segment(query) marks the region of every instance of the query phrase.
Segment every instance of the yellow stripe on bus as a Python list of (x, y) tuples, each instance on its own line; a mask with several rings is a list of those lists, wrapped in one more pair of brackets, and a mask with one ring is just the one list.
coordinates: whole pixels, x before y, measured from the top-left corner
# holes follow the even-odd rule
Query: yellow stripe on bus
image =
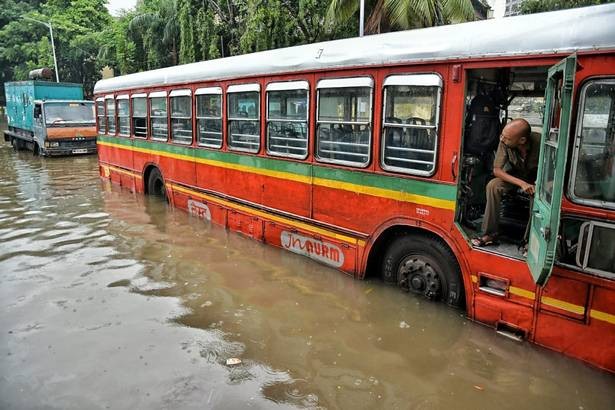
[(114, 143), (100, 141), (98, 144), (106, 146), (129, 150), (142, 153), (163, 156), (170, 158), (203, 164), (217, 167), (245, 172), (287, 180), (309, 184), (311, 182), (318, 186), (342, 190), (395, 200), (423, 205), (449, 210), (455, 210), (455, 201), (435, 198), (393, 190), (373, 187), (320, 178), (314, 178), (281, 171), (267, 170), (259, 168), (236, 164), (232, 164), (221, 161), (206, 159), (154, 150), (145, 148), (134, 147), (130, 147)]
[(585, 307), (567, 302), (552, 298), (550, 297), (544, 296), (541, 298), (541, 302), (546, 305), (550, 306), (573, 313), (581, 315), (585, 314)]
[(590, 317), (594, 319), (603, 321), (607, 322), (611, 324), (615, 324), (615, 315), (600, 311), (592, 309), (590, 311)]
[(249, 207), (237, 204), (233, 202), (198, 192), (175, 184), (169, 183), (168, 185), (174, 190), (195, 196), (225, 206), (251, 214), (265, 218), (269, 220), (278, 222), (308, 231), (346, 242), (354, 245), (365, 246), (365, 241), (348, 236), (339, 234), (325, 229), (319, 228), (309, 224), (292, 220), (292, 219), (274, 215), (266, 212), (253, 209)]
[(535, 293), (524, 289), (512, 286), (510, 286), (509, 289), (509, 293), (532, 300), (536, 299), (535, 298)]

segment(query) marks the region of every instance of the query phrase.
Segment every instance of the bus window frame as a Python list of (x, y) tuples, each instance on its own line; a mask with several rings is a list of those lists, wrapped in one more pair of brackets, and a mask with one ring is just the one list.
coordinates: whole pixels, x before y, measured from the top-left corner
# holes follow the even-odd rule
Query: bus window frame
[[(117, 123), (117, 105), (115, 100), (115, 96), (113, 94), (109, 94), (104, 97), (105, 104), (106, 132), (107, 135), (113, 135), (113, 136), (117, 135), (118, 130)], [(109, 122), (108, 101), (112, 101), (113, 105), (114, 113), (113, 112), (114, 126), (113, 133), (110, 132)]]
[[(271, 156), (304, 160), (309, 156), (310, 148), (310, 85), (308, 80), (290, 80), (288, 81), (274, 81), (267, 84), (265, 88), (265, 92), (266, 96), (265, 101), (265, 145), (266, 153)], [(269, 91), (297, 91), (302, 90), (306, 91), (306, 116), (305, 121), (301, 120), (283, 120), (279, 119), (271, 121), (278, 121), (292, 123), (306, 123), (306, 141), (305, 155), (289, 154), (269, 150)], [(279, 86), (282, 88), (277, 88)]]
[[(261, 85), (257, 82), (250, 82), (252, 83), (231, 84), (226, 87), (226, 128), (227, 132), (226, 139), (227, 150), (259, 155), (262, 147), (262, 105)], [(238, 93), (247, 93), (249, 92), (256, 92), (258, 95), (258, 103), (257, 105), (259, 112), (256, 120), (249, 119), (235, 118), (230, 116), (230, 101), (229, 94)], [(258, 146), (255, 150), (246, 148), (242, 148), (232, 145), (231, 140), (232, 136), (231, 129), (231, 121), (258, 121)]]
[[(153, 91), (149, 93), (147, 98), (148, 104), (147, 103), (148, 119), (148, 129), (150, 138), (152, 141), (163, 142), (169, 142), (169, 102), (168, 93), (163, 90), (161, 91)], [(152, 117), (151, 102), (152, 98), (164, 98), (166, 111), (165, 120), (167, 126), (166, 137), (165, 139), (154, 137), (152, 122), (152, 118), (164, 118), (160, 116)]]
[[(103, 97), (98, 97), (95, 101), (96, 105), (97, 131), (100, 134), (107, 134), (107, 128), (106, 111), (106, 107), (105, 98)], [(101, 132), (100, 122), (100, 118), (104, 118), (104, 131)], [(103, 115), (99, 115), (98, 110), (99, 103), (100, 104), (102, 104), (103, 111)]]
[[(124, 137), (130, 137), (130, 127), (131, 109), (130, 102), (128, 94), (124, 94), (116, 96), (116, 101), (117, 131), (117, 135)], [(128, 101), (128, 116), (121, 116), (119, 110), (120, 101)], [(128, 133), (126, 134), (121, 132), (120, 122), (120, 118), (128, 118)]]
[[(130, 95), (130, 132), (132, 137), (140, 139), (147, 139), (148, 135), (148, 116), (149, 112), (148, 97), (147, 93), (139, 93)], [(136, 135), (134, 124), (134, 99), (138, 99), (136, 98), (141, 98), (145, 99), (145, 109), (146, 107), (145, 117), (135, 117), (138, 118), (145, 118), (145, 136), (140, 136)]]
[[(224, 116), (225, 111), (224, 108), (224, 94), (222, 86), (211, 86), (209, 87), (205, 87), (197, 88), (194, 93), (195, 101), (195, 116), (194, 114), (196, 130), (195, 138), (197, 146), (200, 147), (215, 149), (222, 149), (224, 142), (224, 131), (225, 127)], [(199, 125), (199, 120), (207, 120), (205, 119), (220, 120), (221, 127), (220, 134), (220, 141), (219, 145), (209, 144), (200, 142)], [(220, 117), (198, 117), (199, 109), (199, 97), (205, 95), (220, 95)]]
[[(192, 90), (189, 88), (172, 89), (168, 95), (167, 110), (167, 114), (169, 118), (169, 122), (170, 126), (168, 127), (167, 140), (172, 143), (184, 146), (191, 146), (194, 142), (194, 131), (193, 126), (194, 118), (193, 107)], [(173, 123), (173, 119), (190, 120), (190, 141), (188, 142), (179, 141), (174, 138)], [(190, 117), (181, 117), (173, 116), (172, 99), (177, 97), (181, 98), (185, 97), (189, 97)]]
[[(314, 126), (314, 157), (317, 162), (348, 166), (354, 168), (364, 169), (370, 167), (372, 160), (372, 151), (374, 140), (374, 89), (376, 84), (374, 78), (370, 75), (362, 76), (336, 77), (324, 77), (319, 79), (316, 83), (316, 108)], [(342, 88), (370, 88), (370, 109), (368, 126), (370, 126), (370, 130), (368, 144), (367, 161), (364, 163), (360, 163), (342, 160), (322, 158), (318, 155), (319, 140), (318, 135), (319, 115), (320, 93), (320, 89), (339, 89)], [(343, 85), (335, 87), (326, 86), (322, 88), (320, 85), (322, 81), (329, 82), (337, 81)], [(352, 82), (358, 80), (368, 80), (369, 78), (371, 85), (351, 85)], [(363, 125), (366, 123), (360, 122), (351, 122), (352, 125)], [(340, 122), (343, 124), (351, 124), (348, 122)], [(333, 123), (329, 121), (324, 121), (324, 123)]]
[[(442, 110), (442, 100), (444, 85), (444, 81), (441, 75), (437, 72), (418, 72), (414, 73), (393, 73), (386, 76), (382, 84), (382, 109), (381, 114), (382, 118), (380, 133), (380, 166), (383, 170), (396, 173), (425, 177), (431, 177), (436, 174), (438, 165), (439, 154), (440, 130), (440, 124), (442, 117), (441, 108)], [(433, 169), (430, 171), (423, 171), (392, 166), (385, 164), (385, 150), (386, 146), (385, 133), (385, 127), (390, 126), (396, 127), (400, 124), (389, 124), (385, 122), (386, 117), (387, 101), (386, 88), (389, 86), (398, 86), (400, 85), (407, 85), (419, 87), (422, 86), (434, 86), (438, 88), (436, 99), (435, 114), (435, 122), (432, 129), (435, 131)], [(430, 77), (437, 77), (438, 81), (437, 84), (387, 84), (387, 80), (393, 77), (415, 77), (418, 81), (421, 77), (425, 78)], [(403, 124), (399, 128), (408, 128), (412, 128), (411, 124)]]
[(567, 189), (567, 195), (572, 202), (581, 205), (599, 208), (600, 209), (615, 210), (615, 202), (608, 202), (600, 200), (583, 198), (577, 196), (574, 191), (578, 167), (579, 154), (581, 149), (583, 122), (586, 99), (586, 94), (589, 87), (597, 83), (615, 84), (615, 77), (608, 76), (602, 77), (594, 77), (586, 79), (579, 93), (578, 107), (576, 115), (576, 121), (575, 134), (571, 159), (572, 161)]

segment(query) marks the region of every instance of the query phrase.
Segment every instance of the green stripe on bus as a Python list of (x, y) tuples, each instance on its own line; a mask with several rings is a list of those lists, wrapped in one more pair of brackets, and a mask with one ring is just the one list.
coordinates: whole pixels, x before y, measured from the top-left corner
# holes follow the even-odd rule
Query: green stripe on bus
[(414, 194), (452, 201), (456, 200), (456, 186), (447, 184), (392, 176), (375, 174), (360, 170), (352, 171), (315, 165), (254, 156), (186, 147), (144, 140), (104, 136), (98, 136), (100, 141), (126, 146), (157, 151), (194, 158), (199, 158), (233, 164), (309, 177), (313, 171), (313, 177), (335, 181)]

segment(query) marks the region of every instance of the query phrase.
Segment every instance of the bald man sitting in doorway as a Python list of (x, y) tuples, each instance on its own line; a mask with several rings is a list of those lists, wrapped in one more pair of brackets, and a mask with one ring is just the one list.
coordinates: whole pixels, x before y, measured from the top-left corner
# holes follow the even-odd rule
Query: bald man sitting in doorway
[[(506, 125), (500, 134), (500, 142), (496, 154), (493, 166), (493, 173), (495, 177), (486, 186), (486, 206), (482, 226), (483, 235), (472, 240), (473, 246), (487, 246), (495, 243), (499, 235), (499, 225), (500, 207), (503, 194), (519, 188), (532, 198), (535, 192), (535, 181), (537, 172), (540, 147), (540, 134), (531, 132), (531, 127), (525, 119), (515, 119)], [(523, 238), (526, 243), (529, 232), (529, 221)], [(532, 204), (530, 199), (530, 211)]]

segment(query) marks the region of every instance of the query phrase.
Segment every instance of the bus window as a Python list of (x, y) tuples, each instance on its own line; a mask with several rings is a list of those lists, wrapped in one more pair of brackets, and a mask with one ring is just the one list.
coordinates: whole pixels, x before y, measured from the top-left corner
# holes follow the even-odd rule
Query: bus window
[(142, 138), (146, 138), (147, 134), (147, 111), (146, 94), (136, 94), (132, 96), (132, 120), (131, 124), (132, 128), (132, 133), (135, 137)]
[(192, 144), (192, 108), (191, 91), (187, 89), (185, 90), (174, 90), (170, 93), (171, 111), (171, 138), (173, 142), (184, 144)]
[(416, 75), (397, 75), (388, 77), (385, 81), (384, 86), (385, 106), (383, 122), (383, 139), (381, 161), (383, 168), (388, 170), (418, 175), (432, 175), (435, 170), (437, 143), (438, 112), (442, 83), (441, 78), (435, 74), (418, 74)]
[(103, 134), (106, 133), (106, 125), (105, 110), (104, 99), (99, 97), (96, 101), (97, 113), (97, 117), (98, 129), (99, 133)]
[(154, 140), (163, 141), (167, 141), (168, 137), (167, 114), (167, 109), (166, 92), (158, 92), (150, 93), (149, 97), (150, 105), (150, 128), (153, 141)]
[(317, 146), (317, 157), (320, 161), (343, 164), (353, 166), (365, 166), (369, 163), (370, 151), (372, 90), (373, 82), (371, 78), (365, 77), (357, 78), (333, 79), (321, 80), (318, 84)]
[(307, 81), (294, 81), (282, 83), (272, 83), (267, 86), (267, 152), (272, 155), (306, 159), (308, 146), (308, 94), (309, 86)]
[(115, 101), (113, 95), (106, 97), (105, 101), (106, 105), (106, 109), (107, 127), (108, 134), (116, 134), (116, 129), (115, 106)]
[(228, 99), (229, 147), (234, 150), (257, 153), (260, 147), (260, 123), (259, 119), (260, 113), (260, 88), (258, 84), (248, 84), (244, 85), (229, 86), (227, 90)]
[(207, 88), (197, 89), (195, 93), (196, 97), (197, 136), (199, 145), (214, 148), (222, 148), (222, 89), (219, 87), (209, 87)]
[(117, 97), (117, 107), (118, 125), (119, 135), (126, 136), (130, 136), (129, 111), (129, 104), (128, 95), (122, 95)]
[(594, 81), (588, 84), (583, 88), (579, 122), (574, 156), (573, 175), (571, 182), (572, 198), (578, 202), (607, 208), (615, 209), (615, 79)]

